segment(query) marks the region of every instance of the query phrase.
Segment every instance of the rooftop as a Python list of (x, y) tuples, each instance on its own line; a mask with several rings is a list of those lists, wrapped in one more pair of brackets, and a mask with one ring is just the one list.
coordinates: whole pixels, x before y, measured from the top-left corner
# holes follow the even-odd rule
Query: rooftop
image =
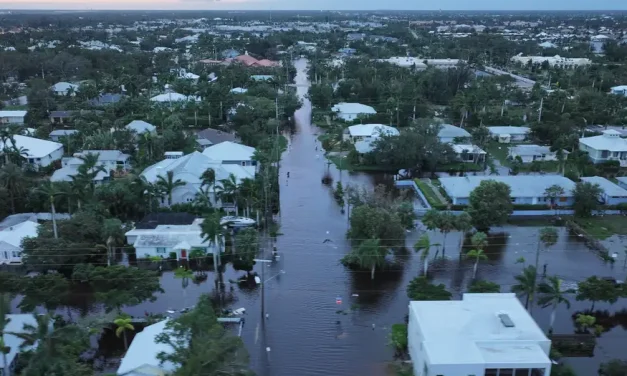
[[(15, 140), (15, 145), (18, 149), (20, 148), (24, 148), (27, 154), (27, 158), (42, 158), (46, 156), (63, 147), (61, 143), (25, 136), (19, 135), (15, 135), (13, 139)], [(3, 148), (2, 142), (0, 142)], [(9, 140), (10, 144), (12, 142)]]
[(203, 129), (205, 130), (197, 132), (197, 138), (201, 139), (205, 139), (211, 142), (211, 144), (219, 144), (226, 141), (229, 141), (237, 143), (239, 142), (239, 138), (235, 135), (228, 132), (210, 128)]
[[(140, 372), (135, 373), (134, 371), (140, 368), (144, 368), (164, 370), (170, 372), (175, 371), (175, 365), (170, 362), (161, 363), (157, 356), (160, 352), (171, 353), (173, 350), (169, 345), (156, 342), (156, 337), (164, 332), (167, 324), (168, 320), (164, 320), (155, 324), (145, 327), (144, 330), (136, 334), (120, 364), (116, 375), (124, 375), (145, 374)], [(156, 371), (150, 374), (158, 374)]]
[[(423, 336), (423, 344), (431, 364), (524, 363), (541, 365), (551, 363), (546, 353), (540, 346), (551, 343), (524, 308), (516, 296), (511, 293), (501, 293), (497, 294), (464, 294), (461, 301), (410, 301), (410, 314), (416, 318)], [(514, 326), (505, 326), (507, 318)]]
[(548, 154), (552, 153), (549, 146), (543, 146), (532, 144), (530, 145), (517, 145), (510, 148), (509, 153), (512, 155), (518, 155), (523, 156)]
[(0, 231), (0, 249), (9, 247), (7, 248), (13, 249), (17, 249), (21, 248), (21, 243), (24, 238), (29, 237), (36, 237), (39, 224), (30, 220), (26, 220), (26, 221), (7, 227)]
[(209, 147), (203, 151), (204, 155), (216, 161), (251, 161), (255, 152), (255, 148), (229, 141), (225, 141)]
[[(4, 329), (6, 333), (12, 332), (13, 333), (24, 333), (24, 325), (28, 324), (37, 328), (37, 322), (35, 316), (32, 314), (7, 314), (8, 323)], [(4, 334), (4, 346), (10, 350), (5, 356), (8, 364), (11, 364), (14, 360), (17, 354), (21, 351), (20, 348), (24, 341), (20, 338), (11, 334)], [(4, 368), (4, 361), (3, 357), (0, 357), (0, 368)]]
[(22, 117), (26, 116), (27, 112), (28, 111), (12, 111), (6, 110), (8, 111), (0, 111), (0, 117)]
[(359, 124), (348, 127), (348, 131), (351, 136), (364, 137), (374, 136), (378, 136), (382, 134), (393, 135), (399, 135), (399, 132), (396, 128), (381, 124)]
[(198, 216), (189, 213), (173, 212), (157, 212), (155, 213), (151, 213), (147, 215), (139, 222), (135, 225), (135, 229), (154, 229), (160, 225), (189, 225), (193, 223)]
[(477, 176), (455, 177), (441, 177), (440, 181), (443, 187), (451, 197), (464, 198), (469, 197), (471, 192), (485, 180), (491, 180), (501, 182), (510, 186), (511, 190), (511, 197), (539, 197), (543, 196), (546, 189), (553, 185), (558, 185), (563, 188), (567, 196), (571, 194), (572, 191), (575, 187), (575, 183), (567, 178), (557, 175), (545, 175), (540, 178), (536, 176), (528, 175), (517, 175), (515, 176)]
[(127, 129), (135, 132), (139, 134), (141, 134), (147, 132), (153, 132), (157, 129), (156, 128), (155, 126), (142, 120), (134, 120), (127, 124), (126, 127)]
[(507, 126), (490, 126), (492, 127), (487, 127), (490, 133), (493, 134), (500, 135), (504, 134), (515, 135), (522, 135), (527, 134), (531, 131), (529, 127)]
[(356, 115), (359, 114), (376, 114), (377, 112), (373, 107), (358, 103), (352, 103), (342, 102), (337, 104), (332, 107), (332, 111), (342, 114)]
[(453, 125), (447, 124), (442, 124), (438, 133), (438, 138), (464, 138), (471, 137), (470, 133), (464, 129)]
[(619, 151), (627, 151), (627, 140), (620, 138), (621, 133), (617, 131), (611, 129), (609, 130), (605, 130), (602, 135), (582, 138), (579, 139), (580, 144), (582, 144), (596, 150)]
[(605, 178), (598, 176), (594, 176), (590, 177), (582, 177), (581, 180), (587, 182), (594, 184), (598, 184), (603, 190), (607, 196), (614, 197), (627, 197), (627, 191), (614, 183)]

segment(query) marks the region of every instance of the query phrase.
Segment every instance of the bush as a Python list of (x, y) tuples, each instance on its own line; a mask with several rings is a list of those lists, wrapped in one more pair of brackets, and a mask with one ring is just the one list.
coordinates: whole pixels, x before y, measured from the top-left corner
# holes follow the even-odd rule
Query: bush
[(397, 352), (403, 352), (407, 351), (408, 343), (408, 325), (404, 324), (394, 324), (391, 326), (390, 341), (391, 345), (393, 346)]

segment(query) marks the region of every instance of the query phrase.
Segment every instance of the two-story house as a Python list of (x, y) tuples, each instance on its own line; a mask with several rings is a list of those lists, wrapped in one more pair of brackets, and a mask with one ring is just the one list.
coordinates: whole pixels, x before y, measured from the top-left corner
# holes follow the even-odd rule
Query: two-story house
[(98, 159), (97, 166), (102, 166), (105, 171), (100, 171), (94, 178), (94, 182), (97, 184), (110, 180), (111, 172), (126, 171), (131, 168), (130, 161), (130, 156), (117, 150), (86, 150), (75, 154), (71, 157), (62, 159), (62, 168), (54, 172), (51, 178), (52, 182), (67, 181), (71, 181), (71, 177), (77, 175), (79, 167), (84, 163), (83, 158), (90, 154), (97, 155)]
[(602, 132), (602, 135), (582, 138), (579, 139), (579, 149), (588, 153), (591, 160), (595, 164), (613, 160), (619, 161), (621, 167), (627, 167), (627, 140), (620, 137), (621, 133), (611, 129)]

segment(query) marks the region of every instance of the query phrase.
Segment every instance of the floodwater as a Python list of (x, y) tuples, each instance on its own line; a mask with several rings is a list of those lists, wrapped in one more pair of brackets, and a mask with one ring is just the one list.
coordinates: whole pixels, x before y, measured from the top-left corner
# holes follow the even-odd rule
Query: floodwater
[[(316, 138), (318, 131), (311, 123), (311, 106), (306, 98), (304, 105), (296, 114), (296, 132), (291, 136), (289, 150), (284, 153), (281, 168), (281, 193), (280, 234), (276, 243), (281, 258), (275, 263), (254, 266), (259, 275), (264, 267), (266, 319), (261, 316), (261, 293), (259, 288), (244, 290), (234, 286), (232, 308), (244, 307), (248, 311), (242, 336), (251, 357), (251, 367), (261, 376), (355, 375), (376, 376), (387, 374), (385, 365), (393, 359), (393, 351), (387, 344), (391, 324), (403, 322), (407, 311), (408, 300), (405, 289), (410, 280), (421, 273), (423, 263), (410, 247), (424, 231), (420, 227), (407, 234), (407, 252), (396, 255), (396, 262), (385, 271), (377, 272), (372, 282), (369, 272), (350, 272), (338, 262), (349, 250), (346, 238), (347, 216), (341, 213), (328, 186), (322, 185), (321, 180), (328, 168), (336, 182), (341, 174), (332, 166), (328, 167)], [(480, 264), (477, 276), (502, 284), (502, 292), (508, 292), (523, 266), (515, 262), (522, 256), (529, 263), (534, 263), (538, 228), (522, 227), (504, 227), (490, 232), (489, 260)], [(609, 276), (625, 279), (627, 271), (623, 269), (622, 259), (612, 267), (603, 262), (587, 248), (580, 239), (561, 228), (559, 242), (540, 256), (540, 271), (546, 263), (548, 275), (558, 275), (569, 285), (592, 275)], [(436, 283), (445, 283), (458, 300), (472, 277), (472, 262), (459, 259), (460, 234), (450, 233), (446, 239), (446, 258), (431, 262), (430, 271)], [(199, 295), (213, 291), (213, 275), (209, 276), (208, 282), (197, 285), (191, 283), (184, 290), (171, 273), (165, 273), (161, 281), (165, 291), (157, 301), (126, 309), (129, 314), (142, 315), (146, 312), (164, 313), (167, 309), (186, 307), (194, 303)], [(625, 356), (623, 343), (627, 334), (625, 323), (603, 334), (597, 344), (595, 358), (569, 359), (581, 376), (595, 374), (600, 362)], [(573, 333), (572, 313), (589, 308), (590, 302), (576, 302), (572, 295), (570, 312), (560, 305), (554, 333)], [(350, 174), (343, 172), (341, 177), (344, 183), (371, 186), (380, 179), (364, 174)], [(295, 61), (298, 72), (296, 79), (298, 93), (303, 99), (307, 91), (306, 60)], [(533, 314), (542, 328), (548, 327), (549, 311), (536, 308)], [(597, 303), (598, 309), (610, 309), (614, 312), (627, 307), (624, 299), (610, 307)], [(241, 273), (228, 269), (224, 280), (235, 279)], [(437, 233), (430, 233), (434, 242), (444, 243), (443, 237)]]

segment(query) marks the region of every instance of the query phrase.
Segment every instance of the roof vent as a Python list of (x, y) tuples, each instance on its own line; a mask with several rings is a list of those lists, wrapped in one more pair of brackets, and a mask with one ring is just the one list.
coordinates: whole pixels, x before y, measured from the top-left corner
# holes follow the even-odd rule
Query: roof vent
[(508, 328), (512, 328), (516, 326), (515, 325), (508, 314), (504, 313), (500, 313), (496, 316), (498, 316), (500, 320), (504, 327)]

